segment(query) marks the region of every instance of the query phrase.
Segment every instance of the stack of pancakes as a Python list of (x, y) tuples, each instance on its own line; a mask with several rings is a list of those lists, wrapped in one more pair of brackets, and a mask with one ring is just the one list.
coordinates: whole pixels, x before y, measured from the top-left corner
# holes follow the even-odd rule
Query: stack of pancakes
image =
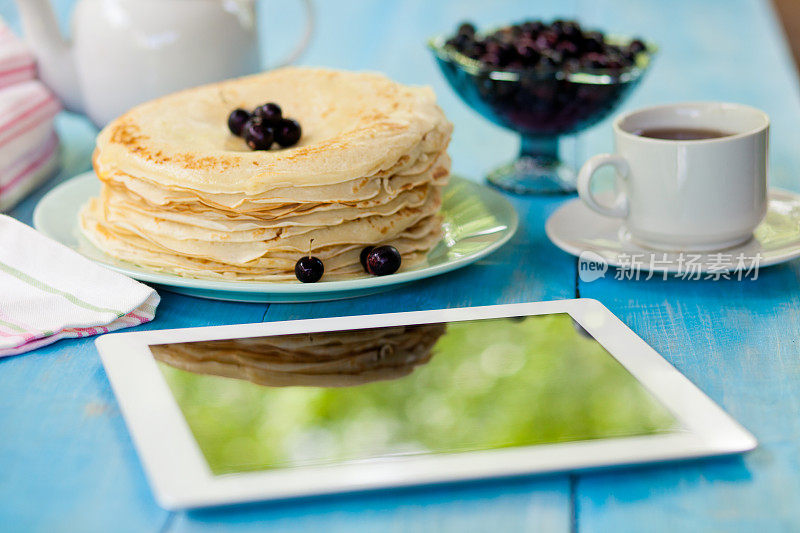
[(415, 367), (427, 363), (431, 356), (434, 345), (445, 331), (445, 324), (429, 324), (337, 332), (328, 332), (242, 339), (180, 343), (155, 346), (151, 348), (155, 358), (174, 367), (191, 372), (241, 379), (268, 386), (308, 386), (335, 387), (354, 386), (382, 380), (396, 379), (411, 373)]
[[(403, 269), (420, 262), (441, 237), (441, 190), (448, 180), (450, 164), (446, 151), (452, 129), (436, 102), (432, 89), (403, 86), (381, 75), (306, 68), (283, 68), (266, 73), (191, 89), (142, 104), (109, 124), (98, 137), (93, 164), (103, 189), (80, 213), (83, 234), (106, 254), (155, 270), (197, 278), (278, 281), (294, 280), (294, 265), (302, 255), (319, 257), (325, 265), (324, 281), (364, 275), (359, 256), (363, 247), (389, 244), (400, 250)], [(301, 141), (291, 148), (254, 151), (227, 129), (227, 115), (235, 108), (251, 109), (266, 102), (275, 102), (302, 125)]]

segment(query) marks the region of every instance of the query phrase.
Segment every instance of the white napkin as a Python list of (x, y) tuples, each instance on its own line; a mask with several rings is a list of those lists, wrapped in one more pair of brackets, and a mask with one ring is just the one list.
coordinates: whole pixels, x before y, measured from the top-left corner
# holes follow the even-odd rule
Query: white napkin
[(89, 336), (138, 325), (153, 320), (160, 297), (154, 290), (138, 282), (93, 263), (76, 252), (44, 236), (28, 226), (5, 215), (0, 215), (0, 357), (22, 353), (54, 342), (62, 338)]

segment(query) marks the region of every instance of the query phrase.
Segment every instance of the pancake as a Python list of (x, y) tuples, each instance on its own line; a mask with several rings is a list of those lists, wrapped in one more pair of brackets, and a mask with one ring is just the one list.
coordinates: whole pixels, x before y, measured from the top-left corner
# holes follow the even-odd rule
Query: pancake
[[(429, 89), (402, 86), (381, 75), (306, 68), (287, 68), (176, 93), (138, 106), (108, 125), (98, 136), (93, 162), (103, 190), (81, 210), (80, 229), (92, 244), (112, 256), (160, 272), (198, 278), (284, 282), (295, 280), (294, 265), (301, 256), (314, 255), (325, 264), (324, 281), (365, 275), (358, 256), (365, 246), (393, 245), (401, 252), (403, 270), (422, 262), (441, 237), (441, 191), (449, 179), (450, 160), (446, 152), (452, 130)], [(300, 122), (304, 132), (297, 146), (253, 152), (227, 129), (227, 115), (236, 107), (250, 108), (272, 100)]]
[[(358, 202), (377, 202), (387, 195), (391, 196), (420, 184), (432, 182), (438, 185), (444, 185), (449, 177), (450, 159), (446, 153), (441, 152), (434, 157), (427, 154), (424, 169), (417, 166), (404, 172), (387, 176), (361, 177), (338, 184), (316, 187), (280, 187), (258, 195), (208, 193), (177, 186), (163, 187), (144, 178), (135, 178), (118, 172), (114, 174), (97, 173), (104, 185), (120, 192), (128, 191), (136, 195), (142, 200), (155, 206), (169, 207), (202, 205), (222, 211), (226, 211), (228, 215), (255, 211), (266, 212), (275, 209), (305, 209), (315, 206), (335, 207), (340, 204), (354, 204)], [(282, 216), (287, 212), (283, 210), (276, 216)], [(325, 202), (320, 202), (319, 197), (325, 198)]]
[[(95, 216), (91, 209), (83, 212), (82, 222), (92, 244), (119, 259), (144, 266), (155, 271), (199, 278), (242, 281), (290, 281), (295, 279), (294, 266), (297, 260), (297, 252), (277, 251), (255, 260), (239, 264), (225, 263), (199, 256), (177, 254), (137, 235), (106, 224)], [(402, 255), (404, 264), (415, 264), (424, 260), (427, 254), (440, 239), (441, 220), (437, 215), (422, 220), (391, 242)], [(362, 246), (345, 244), (323, 248), (315, 248), (308, 252), (321, 259), (325, 265), (325, 279), (333, 281), (364, 274), (359, 258)]]
[[(162, 185), (184, 186), (207, 192), (257, 194), (276, 187), (318, 186), (348, 181), (356, 177), (372, 176), (392, 168), (418, 150), (424, 150), (426, 135), (439, 131), (427, 140), (437, 152), (451, 130), (430, 88), (403, 86), (378, 73), (356, 73), (323, 69), (287, 67), (256, 75), (204, 86), (172, 94), (138, 106), (109, 124), (97, 138), (97, 168), (100, 175), (107, 168), (125, 168), (133, 175), (142, 175)], [(227, 128), (227, 116), (236, 107), (251, 109), (265, 102), (277, 102), (286, 115), (295, 118), (304, 129), (298, 145), (283, 150), (251, 151), (242, 139), (232, 136)]]

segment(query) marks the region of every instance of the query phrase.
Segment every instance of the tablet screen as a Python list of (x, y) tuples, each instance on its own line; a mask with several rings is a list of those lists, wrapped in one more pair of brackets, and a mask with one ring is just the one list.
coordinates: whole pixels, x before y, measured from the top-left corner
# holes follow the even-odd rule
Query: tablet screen
[(555, 314), (225, 340), (152, 345), (151, 350), (213, 474), (220, 474), (359, 461), (383, 461), (406, 455), (440, 454), (670, 432), (678, 429), (678, 422), (630, 373), (566, 313)]

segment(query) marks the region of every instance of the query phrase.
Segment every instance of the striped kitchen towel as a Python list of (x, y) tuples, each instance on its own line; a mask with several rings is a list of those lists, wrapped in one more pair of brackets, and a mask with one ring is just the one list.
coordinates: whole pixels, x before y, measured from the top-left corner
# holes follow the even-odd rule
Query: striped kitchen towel
[(0, 215), (0, 357), (23, 353), (52, 343), (63, 338), (91, 336), (141, 324), (153, 320), (160, 297), (153, 289), (90, 261), (71, 249), (48, 238), (26, 225), (8, 216)]
[(52, 120), (61, 109), (60, 101), (38, 80), (31, 80), (0, 89), (0, 147), (5, 151), (15, 152), (14, 148), (25, 142), (33, 142), (29, 135), (45, 125), (50, 125), (52, 130)]
[(40, 144), (36, 144), (8, 163), (4, 163), (0, 156), (0, 212), (12, 207), (36, 187), (55, 173), (58, 167), (59, 159), (59, 141), (54, 131), (48, 131), (46, 136)]
[(16, 36), (4, 22), (0, 19), (0, 88), (1, 88), (35, 78), (36, 72), (35, 60), (33, 54), (24, 42)]
[(50, 91), (38, 80), (30, 80), (0, 89), (0, 212), (9, 209), (41, 183), (54, 174), (58, 166), (58, 139), (54, 130), (53, 119), (61, 108), (60, 104)]

